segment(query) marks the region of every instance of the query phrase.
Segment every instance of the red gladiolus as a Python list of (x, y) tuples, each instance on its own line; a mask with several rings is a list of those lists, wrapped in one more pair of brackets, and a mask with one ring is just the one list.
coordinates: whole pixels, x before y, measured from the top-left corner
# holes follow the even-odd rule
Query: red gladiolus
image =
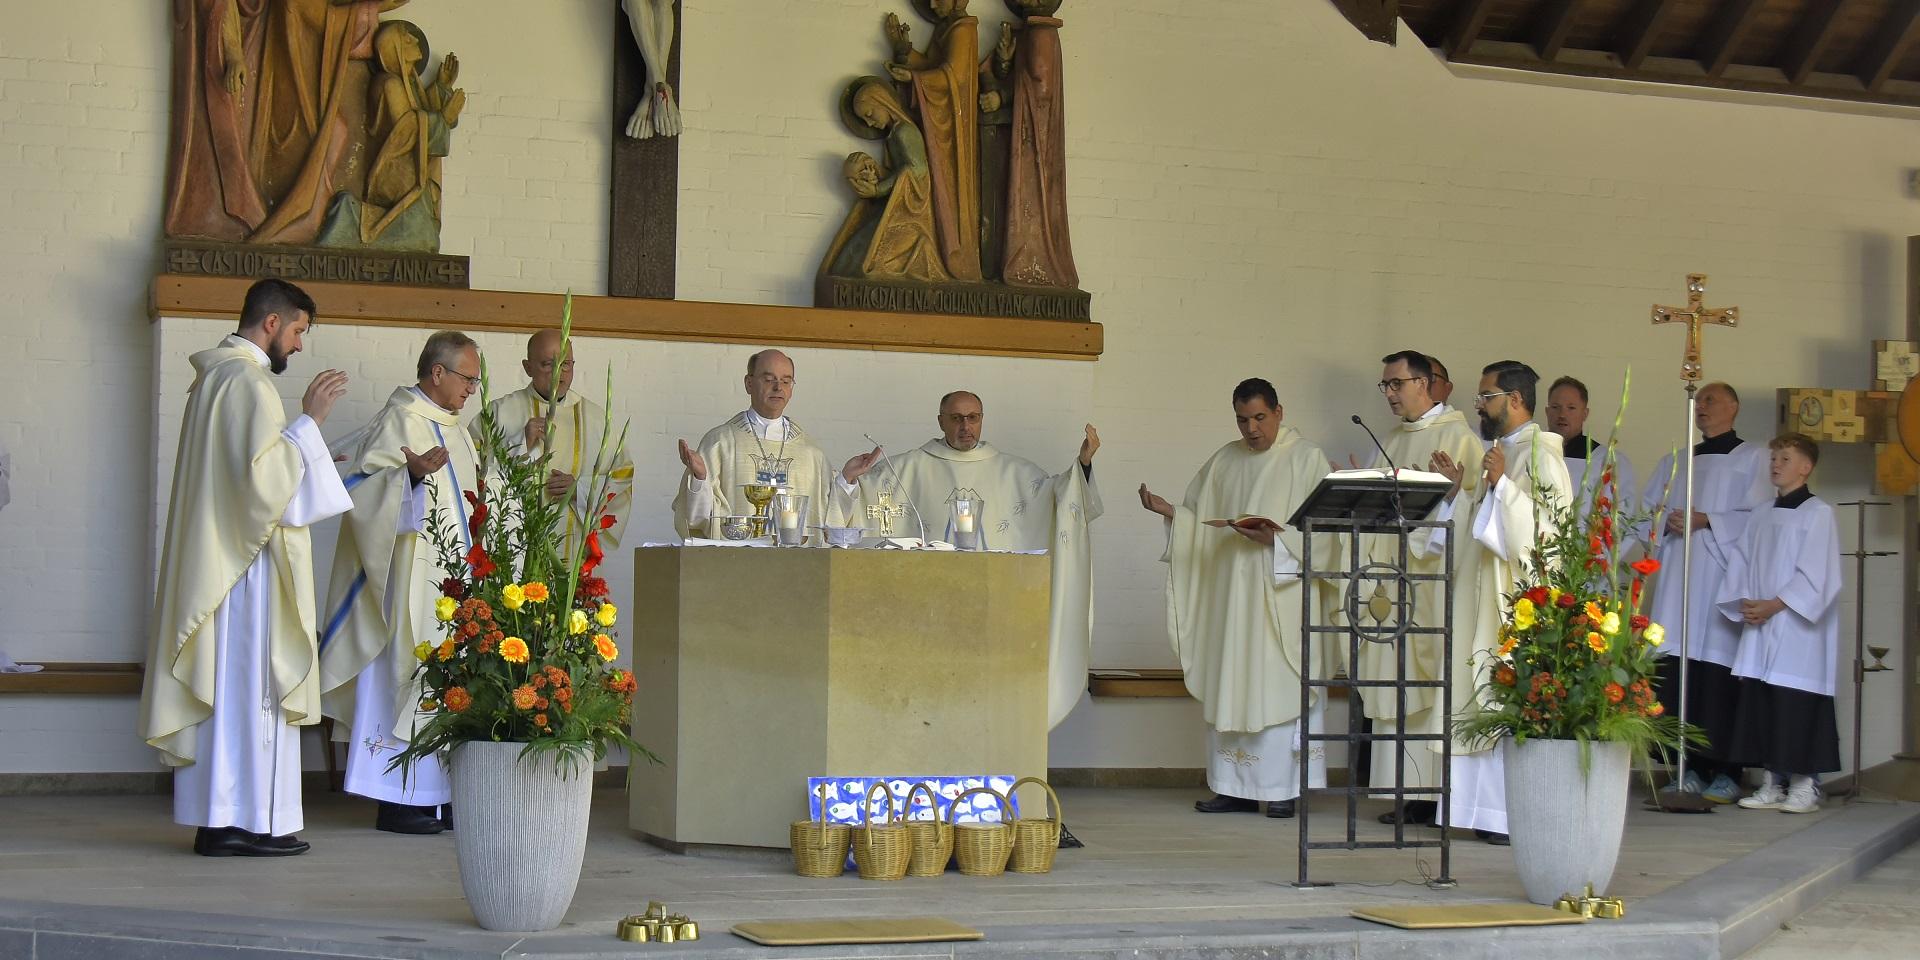
[(582, 563), (581, 572), (582, 577), (587, 576), (603, 561), (604, 557), (598, 538), (598, 531), (588, 533), (585, 543), (585, 557)]
[(1572, 592), (1563, 593), (1557, 603), (1561, 608), (1570, 608), (1575, 607), (1578, 601), (1576, 597)]
[(1657, 572), (1661, 566), (1660, 562), (1652, 557), (1646, 557), (1634, 562), (1630, 565), (1633, 570), (1643, 576), (1651, 575)]
[(1637, 578), (1631, 583), (1630, 598), (1630, 605), (1637, 608), (1640, 602), (1644, 584), (1642, 579)]
[(1595, 511), (1605, 511), (1610, 509), (1612, 505), (1612, 501), (1604, 495), (1596, 497), (1594, 504)]
[(1590, 538), (1590, 551), (1593, 556), (1598, 557), (1603, 555), (1605, 551), (1605, 545), (1600, 536), (1596, 535)]
[(605, 530), (611, 529), (615, 526), (617, 521), (614, 515), (608, 514), (601, 517), (599, 524), (600, 529)]
[(475, 543), (468, 553), (466, 559), (475, 579), (483, 579), (493, 574), (498, 569), (481, 544)]
[(1537, 607), (1544, 606), (1549, 603), (1550, 595), (1548, 589), (1542, 586), (1536, 586), (1525, 592), (1525, 597)]

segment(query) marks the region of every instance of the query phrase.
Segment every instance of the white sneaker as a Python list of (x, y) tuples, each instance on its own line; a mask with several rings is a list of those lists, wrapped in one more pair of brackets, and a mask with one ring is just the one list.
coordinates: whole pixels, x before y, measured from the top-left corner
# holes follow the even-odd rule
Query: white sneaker
[(1812, 776), (1796, 776), (1792, 778), (1789, 788), (1786, 792), (1784, 802), (1778, 807), (1782, 812), (1797, 814), (1812, 813), (1820, 809), (1820, 795), (1816, 784)]
[(1737, 805), (1744, 809), (1759, 810), (1780, 809), (1787, 800), (1787, 793), (1770, 779), (1766, 783), (1750, 795), (1739, 800)]

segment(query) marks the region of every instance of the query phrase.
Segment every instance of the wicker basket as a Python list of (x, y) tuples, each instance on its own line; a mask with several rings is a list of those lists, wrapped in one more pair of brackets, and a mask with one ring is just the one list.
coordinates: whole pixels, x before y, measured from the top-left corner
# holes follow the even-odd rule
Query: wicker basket
[[(967, 790), (956, 797), (949, 809), (949, 823), (953, 826), (955, 858), (961, 873), (972, 876), (998, 876), (1003, 873), (1013, 848), (1013, 833), (1011, 808), (1005, 796), (987, 786)], [(966, 797), (978, 793), (986, 793), (998, 799), (1003, 812), (1003, 821), (998, 823), (954, 823), (952, 819)]]
[(844, 873), (852, 828), (842, 824), (830, 824), (826, 822), (826, 793), (824, 784), (818, 792), (820, 797), (820, 814), (818, 820), (805, 820), (793, 822), (790, 827), (790, 846), (797, 874), (804, 877), (819, 878), (837, 877)]
[(923, 781), (910, 789), (906, 799), (906, 816), (911, 817), (914, 796), (924, 790), (928, 796), (930, 807), (928, 820), (907, 820), (911, 851), (907, 875), (917, 877), (929, 877), (943, 875), (952, 856), (954, 847), (954, 827), (941, 820), (938, 805), (939, 796), (930, 783)]
[(1020, 817), (1013, 822), (1013, 850), (1007, 869), (1019, 873), (1047, 873), (1051, 871), (1060, 840), (1063, 812), (1059, 798), (1049, 784), (1039, 778), (1027, 777), (1015, 782), (1009, 790), (1010, 797), (1023, 784), (1037, 784), (1043, 788), (1051, 805), (1052, 817)]
[[(907, 827), (899, 818), (899, 800), (884, 782), (875, 782), (861, 806), (862, 825), (854, 830), (851, 844), (857, 873), (863, 880), (900, 881), (906, 874), (912, 849)], [(868, 811), (877, 792), (886, 796), (888, 817), (885, 823), (873, 824)]]

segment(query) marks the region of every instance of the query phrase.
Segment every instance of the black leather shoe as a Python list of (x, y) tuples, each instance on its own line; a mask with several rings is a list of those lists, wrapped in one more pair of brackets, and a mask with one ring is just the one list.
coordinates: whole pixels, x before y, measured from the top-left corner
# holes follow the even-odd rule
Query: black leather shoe
[(194, 853), (209, 857), (275, 857), (296, 855), (305, 851), (308, 847), (302, 843), (297, 849), (270, 846), (260, 843), (253, 833), (235, 828), (203, 828), (197, 829), (194, 845)]
[(1508, 834), (1475, 829), (1474, 833), (1477, 838), (1491, 845), (1502, 846), (1510, 846), (1511, 842)]
[(436, 815), (436, 808), (380, 802), (376, 820), (376, 830), (411, 835), (430, 835), (442, 832), (447, 828)]
[(1407, 801), (1401, 808), (1381, 814), (1377, 821), (1388, 826), (1400, 821), (1412, 825), (1431, 825), (1435, 817), (1437, 804), (1433, 801)]
[(252, 836), (256, 844), (268, 848), (287, 851), (291, 854), (303, 853), (310, 849), (310, 844), (293, 835), (279, 836), (256, 834)]
[(446, 830), (450, 831), (454, 829), (454, 821), (453, 806), (450, 802), (439, 807), (440, 813), (439, 818)]
[(1196, 811), (1204, 813), (1259, 812), (1259, 801), (1217, 794), (1210, 799), (1195, 802), (1194, 807)]
[(1265, 814), (1268, 818), (1281, 819), (1290, 819), (1296, 816), (1296, 802), (1292, 800), (1268, 802)]

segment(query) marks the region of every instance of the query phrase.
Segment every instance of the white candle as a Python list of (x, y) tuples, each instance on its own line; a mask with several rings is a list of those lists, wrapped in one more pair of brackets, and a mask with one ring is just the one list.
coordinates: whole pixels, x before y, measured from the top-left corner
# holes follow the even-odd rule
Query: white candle
[(787, 530), (797, 529), (801, 523), (798, 511), (794, 510), (784, 510), (779, 512), (778, 523), (780, 529)]
[(963, 513), (958, 515), (957, 520), (957, 528), (960, 533), (973, 533), (975, 530), (975, 517), (969, 513)]

